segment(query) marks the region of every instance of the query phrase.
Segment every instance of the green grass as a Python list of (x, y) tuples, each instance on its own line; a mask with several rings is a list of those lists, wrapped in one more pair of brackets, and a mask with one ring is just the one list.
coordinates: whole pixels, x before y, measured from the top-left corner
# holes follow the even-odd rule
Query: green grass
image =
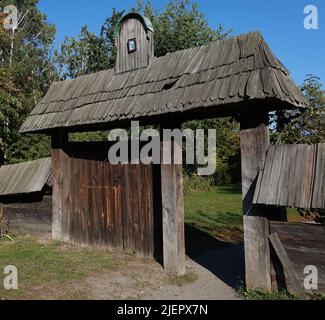
[(0, 274), (2, 274), (1, 270), (7, 265), (15, 265), (18, 269), (19, 290), (15, 291), (5, 291), (2, 285), (3, 280), (0, 275), (0, 299), (3, 298), (34, 298), (31, 288), (40, 288), (45, 284), (52, 287), (66, 285), (77, 281), (91, 274), (104, 271), (113, 270), (116, 266), (113, 255), (103, 250), (85, 249), (81, 249), (70, 246), (64, 245), (58, 242), (52, 242), (48, 244), (41, 244), (34, 238), (30, 236), (20, 236), (15, 238), (15, 242), (0, 240)]
[(248, 290), (240, 293), (245, 297), (246, 300), (277, 300), (275, 301), (282, 300), (297, 300), (297, 298), (293, 296), (289, 293), (285, 291), (281, 292), (270, 292), (266, 293), (261, 291), (256, 290)]
[[(223, 187), (213, 187), (211, 192), (199, 192), (185, 196), (185, 222), (223, 241), (238, 242), (243, 236), (243, 215), (242, 198), (241, 189), (239, 185)], [(300, 217), (296, 209), (288, 209), (288, 220), (293, 222), (294, 221), (304, 222), (304, 219)]]
[(185, 222), (211, 235), (224, 240), (238, 240), (242, 235), (242, 226), (243, 222), (242, 213), (242, 197), (239, 187), (235, 186), (228, 187), (216, 187), (210, 192), (200, 192), (196, 194), (190, 195), (185, 198)]

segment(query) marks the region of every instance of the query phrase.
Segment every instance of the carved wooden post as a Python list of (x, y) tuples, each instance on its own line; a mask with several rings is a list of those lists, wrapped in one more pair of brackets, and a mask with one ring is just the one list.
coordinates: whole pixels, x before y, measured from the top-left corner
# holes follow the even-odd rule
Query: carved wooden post
[(262, 169), (266, 158), (266, 154), (269, 144), (269, 127), (268, 129), (269, 117), (267, 112), (261, 113), (241, 114), (241, 131), (240, 135), (241, 139), (242, 171), (242, 186), (244, 205), (245, 260), (246, 270), (246, 285), (248, 289), (259, 289), (267, 291), (271, 291), (270, 258), (270, 253), (268, 236), (269, 232), (269, 224), (267, 218), (268, 215), (266, 206), (261, 206), (253, 205), (253, 199), (259, 171)]
[(52, 230), (52, 237), (54, 240), (65, 241), (69, 241), (69, 212), (70, 208), (69, 201), (70, 194), (69, 189), (69, 157), (65, 151), (68, 141), (68, 133), (63, 132), (61, 129), (52, 134), (52, 180), (53, 188), (52, 203), (53, 207)]
[[(171, 274), (180, 275), (185, 275), (185, 251), (184, 202), (183, 179), (183, 165), (174, 163), (170, 164), (161, 163), (161, 183), (162, 201), (163, 223), (163, 253), (164, 269)], [(182, 146), (177, 144), (175, 141), (164, 141), (163, 133), (163, 129), (171, 128), (173, 129), (181, 127), (178, 125), (173, 125), (169, 124), (168, 126), (161, 126), (161, 137), (162, 141), (161, 146), (161, 158), (163, 159), (170, 149), (172, 161), (173, 161), (175, 154), (182, 154)]]

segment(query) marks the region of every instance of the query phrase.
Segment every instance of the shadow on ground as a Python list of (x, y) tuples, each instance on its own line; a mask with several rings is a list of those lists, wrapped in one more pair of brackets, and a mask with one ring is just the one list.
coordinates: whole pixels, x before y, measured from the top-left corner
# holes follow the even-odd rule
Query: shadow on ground
[(190, 225), (186, 224), (185, 226), (186, 248), (186, 253), (191, 259), (211, 272), (222, 281), (232, 288), (236, 289), (236, 288), (244, 278), (245, 271), (244, 256), (244, 243), (236, 244), (231, 244), (222, 242)]

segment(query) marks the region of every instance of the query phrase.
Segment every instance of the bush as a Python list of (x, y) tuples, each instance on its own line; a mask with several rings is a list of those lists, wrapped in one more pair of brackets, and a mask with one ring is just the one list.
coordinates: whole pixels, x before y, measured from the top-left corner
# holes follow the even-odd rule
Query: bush
[(186, 173), (184, 175), (184, 189), (185, 195), (189, 195), (198, 193), (199, 192), (209, 192), (213, 190), (214, 182), (214, 181), (213, 177), (204, 177), (193, 174), (190, 175)]

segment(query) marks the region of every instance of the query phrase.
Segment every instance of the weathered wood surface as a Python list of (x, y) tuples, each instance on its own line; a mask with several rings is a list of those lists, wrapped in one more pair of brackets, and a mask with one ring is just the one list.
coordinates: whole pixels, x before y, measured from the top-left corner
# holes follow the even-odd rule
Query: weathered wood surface
[(245, 262), (246, 286), (250, 289), (257, 289), (269, 291), (271, 290), (271, 266), (269, 242), (268, 238), (269, 232), (269, 223), (267, 219), (263, 217), (257, 217), (245, 216), (244, 219), (245, 241)]
[(144, 256), (153, 256), (155, 249), (154, 228), (155, 212), (157, 208), (157, 202), (154, 203), (153, 190), (156, 183), (152, 172), (153, 167), (149, 165), (112, 165), (106, 161), (109, 144), (100, 142), (71, 142), (64, 145), (61, 150), (54, 144), (55, 149), (52, 150), (53, 158), (53, 206), (56, 211), (53, 214), (53, 235), (60, 240), (85, 245), (127, 249)]
[(9, 232), (17, 233), (40, 234), (51, 234), (52, 228), (52, 201), (51, 196), (44, 196), (42, 200), (38, 202), (21, 203), (3, 204), (4, 215), (5, 221), (9, 223)]
[(282, 244), (280, 239), (277, 233), (269, 234), (269, 238), (272, 245), (282, 265), (287, 278), (292, 288), (291, 294), (292, 293), (297, 296), (301, 299), (305, 300), (306, 296), (303, 287), (299, 281), (294, 269), (294, 268), (288, 255), (285, 249)]
[[(140, 20), (135, 17), (133, 17), (123, 22), (117, 42), (117, 51), (116, 72), (119, 73), (138, 69), (146, 67), (149, 65), (150, 60), (154, 55), (154, 33), (146, 29), (144, 25)], [(136, 39), (137, 52), (128, 53), (128, 49), (127, 47), (129, 39)]]
[(47, 184), (51, 185), (51, 180), (50, 182), (52, 172), (51, 163), (51, 158), (44, 158), (44, 159), (11, 165), (0, 166), (0, 197), (22, 194), (25, 194), (37, 192), (41, 192)]
[[(183, 165), (179, 163), (180, 156), (182, 153), (182, 146), (177, 144), (176, 141), (167, 141), (161, 140), (161, 152), (162, 160), (170, 157), (171, 155), (172, 164), (168, 164), (162, 163), (161, 168), (161, 181), (162, 203), (163, 225), (163, 255), (164, 269), (171, 274), (184, 275), (186, 271), (185, 268), (185, 236), (184, 213), (184, 198), (183, 175)], [(173, 126), (170, 122), (171, 126), (161, 126), (161, 133), (162, 135), (165, 128)], [(177, 163), (173, 163), (175, 159)]]
[(325, 208), (325, 144), (320, 144), (316, 145), (288, 145), (270, 146), (267, 155), (267, 159), (264, 167), (260, 172), (254, 197), (254, 204), (261, 204), (291, 207), (321, 209)]
[(69, 157), (67, 153), (68, 138), (68, 134), (61, 131), (57, 131), (52, 136), (52, 185), (52, 201), (53, 205), (52, 230), (52, 238), (55, 240), (64, 241), (68, 241), (69, 239), (68, 227), (70, 215), (70, 209), (69, 198), (70, 194), (69, 189)]
[(249, 114), (241, 116), (241, 130), (240, 134), (241, 140), (242, 172), (242, 184), (244, 207), (244, 228), (245, 250), (246, 280), (246, 286), (250, 289), (261, 289), (267, 291), (271, 290), (270, 263), (270, 259), (268, 235), (268, 222), (266, 218), (268, 215), (267, 209), (253, 204), (253, 198), (257, 179), (259, 171), (263, 168), (269, 143), (268, 113), (262, 113), (260, 114)]
[(270, 233), (277, 233), (293, 265), (293, 266), (301, 285), (303, 285), (304, 280), (307, 275), (304, 274), (304, 270), (306, 266), (311, 265), (316, 266), (318, 270), (319, 282), (319, 291), (325, 293), (325, 227), (320, 225), (299, 223), (284, 223), (271, 221), (270, 226)]
[(275, 57), (261, 35), (257, 32), (215, 42), (205, 46), (187, 49), (153, 59), (147, 68), (116, 74), (113, 69), (103, 71), (71, 80), (53, 83), (50, 89), (21, 127), (21, 132), (36, 132), (61, 127), (69, 127), (78, 130), (94, 129), (99, 130), (105, 126), (121, 128), (121, 124), (127, 126), (130, 120), (140, 120), (146, 124), (160, 124), (166, 116), (170, 119), (179, 116), (190, 119), (232, 115), (252, 110), (256, 112), (299, 106), (303, 107), (309, 104), (292, 80), (288, 71)]
[(71, 204), (71, 214), (69, 222), (69, 238), (71, 242), (96, 246), (104, 246), (110, 248), (118, 248), (131, 250), (143, 256), (152, 256), (154, 252), (153, 211), (152, 180), (152, 167), (143, 165), (111, 165), (104, 161), (99, 161), (70, 158)]

